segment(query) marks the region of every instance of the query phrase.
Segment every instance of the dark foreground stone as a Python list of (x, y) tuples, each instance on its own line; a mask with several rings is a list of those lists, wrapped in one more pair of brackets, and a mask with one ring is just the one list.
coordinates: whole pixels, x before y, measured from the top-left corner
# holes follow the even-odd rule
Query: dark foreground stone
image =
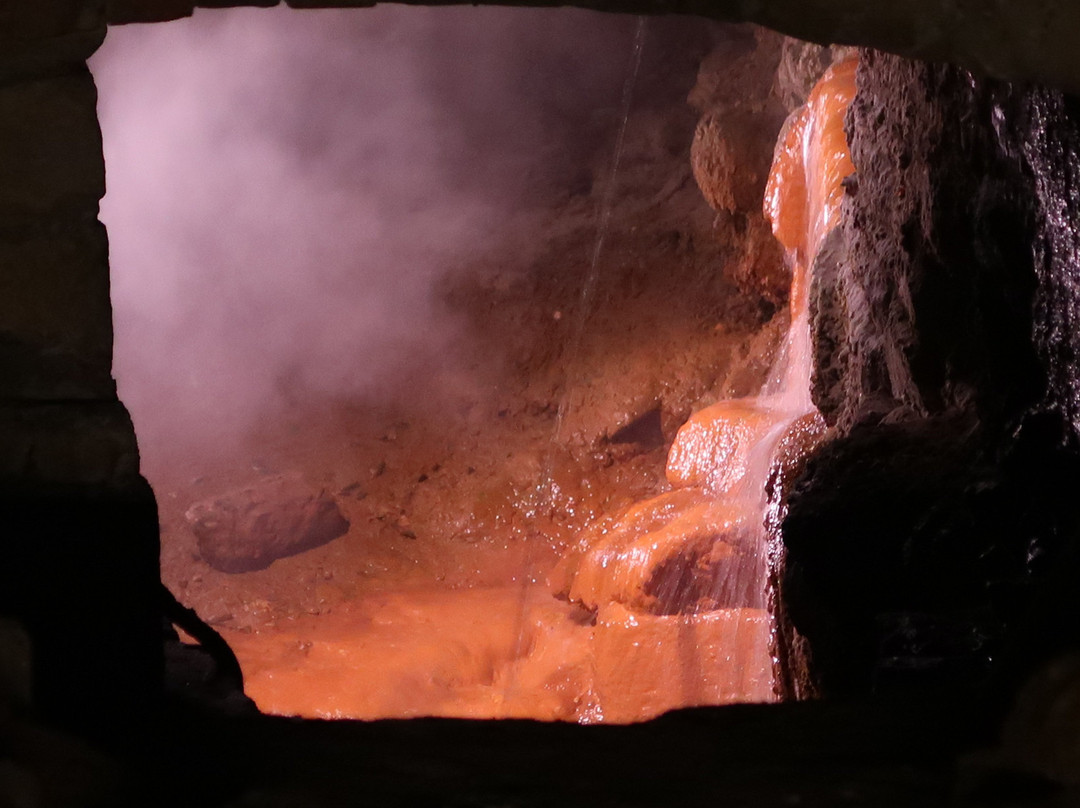
[[(908, 808), (950, 805), (956, 760), (981, 743), (977, 709), (962, 699), (945, 704), (816, 703), (705, 708), (677, 712), (634, 726), (587, 726), (529, 721), (479, 721), (424, 719), (365, 722), (312, 721), (261, 716), (227, 716), (185, 707), (166, 714), (162, 730), (143, 751), (115, 804), (174, 806), (228, 806), (253, 808), (373, 806), (377, 808), (435, 806), (447, 808), (679, 808), (727, 806), (753, 808), (824, 807)], [(972, 780), (985, 782), (982, 770)]]
[(816, 261), (810, 297), (814, 354), (813, 395), (835, 438), (818, 452), (791, 493), (784, 534), (788, 552), (782, 595), (795, 627), (808, 642), (818, 687), (825, 694), (995, 691), (1001, 711), (1016, 688), (1038, 665), (1077, 648), (1080, 515), (1075, 505), (1080, 478), (1080, 368), (1073, 336), (1078, 287), (1074, 225), (1080, 193), (1080, 119), (1075, 101), (1053, 91), (981, 79), (957, 68), (862, 51), (857, 93), (846, 122), (856, 173), (847, 183), (840, 223)]
[(194, 505), (185, 514), (198, 541), (198, 549), (204, 560), (216, 569), (234, 573), (266, 568), (275, 560), (322, 545), (344, 534), (350, 526), (329, 492), (311, 486), (297, 475), (281, 475)]

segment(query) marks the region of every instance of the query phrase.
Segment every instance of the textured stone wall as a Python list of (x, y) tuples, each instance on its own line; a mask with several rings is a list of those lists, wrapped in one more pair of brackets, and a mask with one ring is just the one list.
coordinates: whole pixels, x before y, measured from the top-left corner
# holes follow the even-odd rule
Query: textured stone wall
[[(815, 359), (814, 398), (836, 435), (813, 460), (792, 494), (784, 534), (789, 549), (786, 591), (792, 618), (809, 641), (825, 693), (920, 687), (1008, 692), (1033, 664), (1070, 648), (1075, 641), (1077, 556), (1075, 492), (1080, 484), (1080, 452), (1062, 408), (1055, 403), (1040, 342), (1038, 295), (1045, 295), (1037, 249), (1049, 209), (1034, 180), (1029, 147), (1050, 125), (1073, 126), (1064, 110), (1053, 124), (1034, 120), (1029, 111), (1044, 90), (977, 78), (964, 70), (865, 51), (858, 72), (859, 92), (847, 120), (856, 173), (848, 183), (840, 224), (815, 265), (811, 304)], [(1066, 219), (1076, 221), (1076, 185), (1061, 190)], [(1050, 149), (1045, 155), (1065, 178), (1063, 151)], [(1068, 305), (1062, 298), (1041, 308)]]
[(23, 623), (32, 644), (35, 704), (46, 715), (60, 722), (101, 727), (141, 710), (153, 696), (160, 652), (153, 606), (157, 593), (157, 525), (153, 496), (140, 476), (134, 431), (111, 377), (112, 332), (106, 233), (96, 214), (105, 188), (101, 138), (96, 117), (96, 89), (85, 61), (104, 40), (105, 21), (103, 5), (73, 0), (5, 4), (0, 13), (0, 368), (0, 613)]

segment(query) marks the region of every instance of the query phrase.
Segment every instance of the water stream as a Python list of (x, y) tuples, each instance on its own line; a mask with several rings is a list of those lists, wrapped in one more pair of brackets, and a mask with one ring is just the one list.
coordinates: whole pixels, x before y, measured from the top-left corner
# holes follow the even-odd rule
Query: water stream
[[(773, 475), (789, 476), (824, 433), (824, 425), (810, 399), (811, 360), (808, 309), (809, 271), (821, 242), (836, 221), (843, 192), (841, 181), (854, 171), (847, 150), (842, 118), (854, 94), (855, 61), (835, 65), (814, 89), (806, 105), (789, 119), (778, 143), (765, 198), (765, 211), (787, 253), (792, 273), (789, 338), (759, 396), (749, 399), (721, 401), (696, 413), (679, 431), (669, 454), (666, 476), (674, 489), (591, 527), (575, 554), (564, 561), (560, 585), (570, 599), (598, 612), (597, 635), (638, 648), (641, 625), (648, 625), (657, 649), (624, 666), (625, 678), (600, 690), (629, 692), (650, 666), (657, 684), (648, 705), (617, 699), (622, 711), (604, 710), (605, 720), (631, 720), (664, 706), (731, 701), (763, 701), (777, 697), (772, 620), (767, 607), (768, 567), (780, 561), (766, 523), (778, 524), (778, 518), (767, 520), (767, 484)], [(679, 666), (664, 661), (664, 643), (677, 649)], [(714, 643), (735, 650), (718, 662), (711, 652)], [(715, 636), (707, 631), (721, 622), (725, 629)]]

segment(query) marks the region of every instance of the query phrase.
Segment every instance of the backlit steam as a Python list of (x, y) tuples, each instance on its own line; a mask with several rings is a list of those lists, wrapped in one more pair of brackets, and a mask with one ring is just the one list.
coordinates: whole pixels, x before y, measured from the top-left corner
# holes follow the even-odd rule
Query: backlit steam
[[(116, 31), (95, 67), (101, 84), (110, 186), (103, 214), (113, 236), (118, 382), (133, 412), (162, 505), (163, 571), (237, 651), (249, 695), (267, 712), (333, 717), (444, 715), (628, 722), (683, 706), (776, 699), (766, 583), (773, 536), (765, 530), (770, 479), (783, 479), (820, 433), (807, 397), (808, 339), (793, 339), (760, 397), (723, 400), (697, 412), (675, 436), (662, 481), (665, 421), (720, 380), (718, 317), (739, 311), (715, 300), (685, 323), (680, 298), (722, 289), (722, 254), (694, 248), (696, 204), (680, 117), (687, 78), (713, 38), (692, 25), (666, 36), (663, 21), (637, 21), (566, 11), (379, 9), (356, 12), (232, 11), (156, 28)], [(774, 164), (780, 225), (796, 210), (815, 222), (825, 197), (805, 194), (819, 185), (836, 200), (843, 171), (814, 172), (847, 155), (841, 124), (847, 97), (828, 75), (814, 92), (804, 123)], [(483, 387), (488, 356), (504, 351), (508, 368), (531, 385), (467, 422), (443, 382)], [(604, 390), (603, 376), (615, 369), (656, 422), (647, 440), (618, 440), (632, 414), (622, 391)], [(692, 346), (709, 358), (698, 391), (679, 393), (656, 378), (679, 375)], [(595, 394), (594, 432), (560, 428), (581, 384)], [(600, 383), (572, 368), (587, 323)], [(510, 296), (462, 295), (472, 281), (513, 288), (513, 273), (529, 278)], [(793, 335), (806, 332), (805, 281), (792, 290)], [(406, 414), (417, 400), (462, 417), (425, 421)], [(506, 348), (533, 318), (536, 357)], [(371, 399), (391, 405), (393, 423), (368, 431)], [(803, 280), (820, 233), (807, 236), (793, 274)], [(654, 332), (676, 325), (677, 348), (654, 353)], [(328, 531), (311, 529), (315, 500), (333, 517)], [(764, 42), (736, 33), (728, 59)], [(218, 453), (235, 466), (226, 473), (206, 471)], [(542, 374), (550, 368), (568, 374), (565, 390)], [(604, 269), (610, 298), (593, 302)], [(173, 460), (193, 473), (156, 474)], [(673, 303), (668, 324), (649, 312)]]
[(117, 344), (114, 372), (144, 444), (211, 452), (291, 402), (313, 395), (356, 397), (372, 393), (394, 373), (442, 365), (456, 323), (439, 305), (432, 288), (456, 265), (511, 233), (538, 198), (572, 182), (598, 120), (594, 111), (617, 103), (633, 22), (581, 12), (380, 7), (361, 11), (229, 10), (162, 25), (114, 28), (92, 65), (100, 90), (109, 187), (101, 212), (110, 231)]

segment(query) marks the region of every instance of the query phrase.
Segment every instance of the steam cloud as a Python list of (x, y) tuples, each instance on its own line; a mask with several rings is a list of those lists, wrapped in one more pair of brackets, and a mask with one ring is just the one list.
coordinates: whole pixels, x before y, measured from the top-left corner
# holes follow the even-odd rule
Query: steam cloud
[(114, 28), (92, 65), (99, 88), (109, 185), (101, 213), (110, 233), (116, 344), (114, 370), (122, 398), (131, 410), (145, 451), (217, 446), (299, 397), (310, 395), (367, 395), (416, 357), (436, 357), (458, 325), (440, 306), (435, 285), (466, 258), (484, 251), (546, 185), (568, 181), (595, 124), (594, 110), (617, 105), (632, 37), (633, 21), (578, 11), (380, 6), (366, 10), (296, 12), (287, 9), (203, 11), (183, 22)]

